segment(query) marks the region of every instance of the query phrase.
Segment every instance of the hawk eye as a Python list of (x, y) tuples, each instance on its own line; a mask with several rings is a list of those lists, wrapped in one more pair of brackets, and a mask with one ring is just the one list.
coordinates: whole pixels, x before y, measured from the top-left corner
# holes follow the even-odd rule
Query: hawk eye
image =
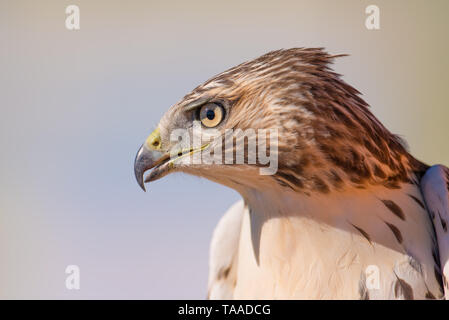
[(208, 128), (212, 128), (217, 126), (220, 124), (224, 117), (224, 108), (216, 103), (207, 103), (200, 108), (199, 114), (199, 118), (201, 122), (204, 126)]

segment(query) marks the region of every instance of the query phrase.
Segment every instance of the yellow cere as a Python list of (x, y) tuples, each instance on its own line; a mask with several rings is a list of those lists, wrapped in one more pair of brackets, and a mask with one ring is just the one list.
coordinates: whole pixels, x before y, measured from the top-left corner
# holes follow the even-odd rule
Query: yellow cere
[(161, 147), (161, 140), (159, 128), (156, 128), (149, 136), (146, 140), (145, 145), (150, 149), (159, 150)]

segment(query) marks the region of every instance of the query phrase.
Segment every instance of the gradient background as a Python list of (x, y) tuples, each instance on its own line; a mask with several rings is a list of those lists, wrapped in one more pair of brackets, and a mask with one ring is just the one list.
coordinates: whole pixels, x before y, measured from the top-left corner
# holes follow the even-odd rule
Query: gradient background
[[(449, 107), (447, 100), (449, 88), (449, 1), (383, 1), (379, 0), (329, 1), (124, 1), (74, 0), (36, 1), (0, 0), (0, 151), (0, 298), (202, 298), (206, 297), (208, 247), (213, 228), (224, 211), (240, 197), (236, 192), (205, 180), (177, 174), (151, 184), (147, 193), (141, 191), (134, 180), (133, 162), (136, 151), (167, 109), (193, 88), (215, 74), (274, 49), (307, 46), (325, 47), (332, 53), (350, 53), (350, 57), (338, 59), (334, 69), (362, 92), (374, 112), (387, 127), (407, 140), (413, 155), (431, 164), (438, 163), (449, 165), (448, 129)], [(81, 31), (70, 31), (65, 28), (65, 7), (71, 4), (79, 5), (81, 14)], [(370, 31), (365, 28), (365, 6), (377, 4), (381, 11), (381, 31)], [(76, 263), (81, 269), (81, 291), (65, 289), (65, 267)]]

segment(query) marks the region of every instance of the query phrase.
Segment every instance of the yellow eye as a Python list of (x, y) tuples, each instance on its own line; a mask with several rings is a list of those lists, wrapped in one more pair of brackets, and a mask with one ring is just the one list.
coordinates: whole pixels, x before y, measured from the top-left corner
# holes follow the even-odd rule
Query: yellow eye
[(206, 127), (211, 128), (215, 127), (220, 124), (224, 117), (224, 111), (223, 107), (217, 104), (213, 103), (209, 103), (203, 106), (202, 106), (199, 113), (199, 117), (202, 124)]

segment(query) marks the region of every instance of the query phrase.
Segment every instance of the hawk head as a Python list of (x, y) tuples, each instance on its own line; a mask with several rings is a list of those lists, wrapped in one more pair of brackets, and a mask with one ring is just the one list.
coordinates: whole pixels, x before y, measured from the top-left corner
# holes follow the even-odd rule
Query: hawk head
[[(135, 175), (140, 186), (145, 190), (144, 183), (158, 179), (172, 172), (183, 172), (207, 178), (240, 191), (250, 188), (257, 189), (277, 187), (307, 194), (314, 192), (326, 193), (348, 187), (364, 188), (369, 184), (380, 184), (390, 188), (397, 188), (399, 183), (411, 180), (415, 173), (423, 171), (425, 166), (408, 153), (398, 137), (390, 133), (372, 114), (356, 89), (345, 83), (329, 66), (337, 56), (333, 56), (318, 48), (295, 48), (270, 52), (254, 60), (243, 63), (212, 78), (196, 88), (168, 110), (159, 123), (157, 128), (147, 139), (138, 152), (135, 161)], [(263, 172), (270, 164), (258, 158), (261, 154), (269, 155), (268, 160), (277, 162), (274, 170)], [(208, 161), (201, 158), (204, 153), (214, 154)], [(144, 174), (148, 169), (154, 170), (144, 179)], [(243, 155), (243, 161), (237, 162), (238, 154)], [(253, 141), (258, 142), (255, 148), (250, 147)], [(262, 142), (267, 146), (266, 150), (260, 147)]]

